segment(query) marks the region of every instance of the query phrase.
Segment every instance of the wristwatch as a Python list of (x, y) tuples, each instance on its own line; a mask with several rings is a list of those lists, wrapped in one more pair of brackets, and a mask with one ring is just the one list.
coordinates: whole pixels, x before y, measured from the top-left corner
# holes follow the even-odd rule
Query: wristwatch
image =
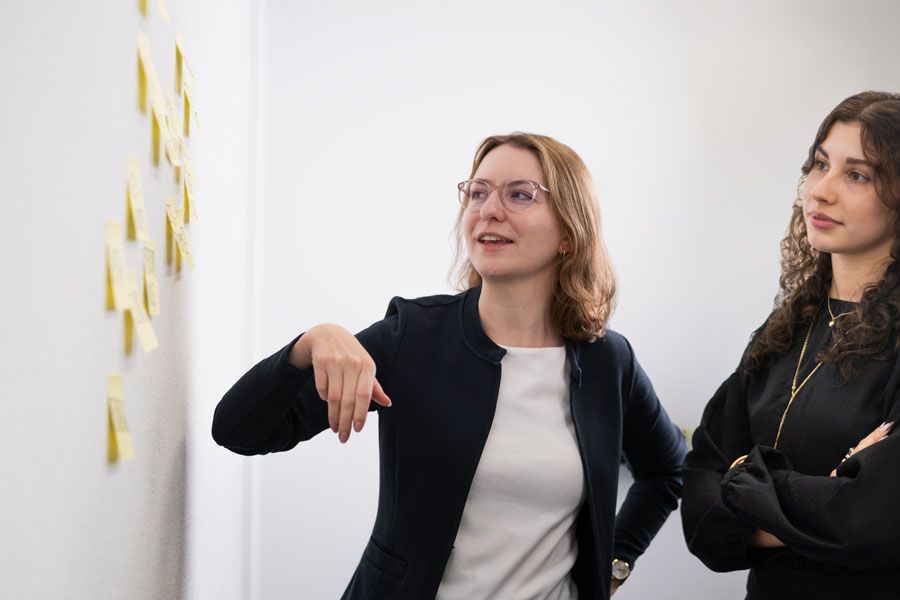
[(612, 564), (612, 578), (622, 583), (629, 577), (631, 570), (629, 563), (619, 559), (613, 559)]

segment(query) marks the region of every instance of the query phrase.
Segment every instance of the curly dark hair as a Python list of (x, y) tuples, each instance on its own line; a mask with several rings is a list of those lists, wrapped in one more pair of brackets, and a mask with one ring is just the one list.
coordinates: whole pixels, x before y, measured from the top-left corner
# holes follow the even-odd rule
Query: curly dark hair
[[(773, 313), (754, 337), (747, 355), (750, 370), (767, 364), (778, 354), (785, 352), (815, 317), (830, 289), (832, 278), (831, 254), (813, 249), (808, 239), (801, 200), (794, 201), (788, 232), (781, 243), (781, 275)], [(891, 259), (881, 280), (868, 286), (854, 310), (834, 325), (833, 342), (819, 353), (818, 359), (837, 368), (845, 380), (852, 378), (859, 360), (884, 357), (900, 350), (900, 223), (900, 219), (894, 218), (894, 242), (890, 252)], [(873, 180), (879, 199), (897, 215), (900, 205), (900, 94), (868, 91), (849, 97), (836, 106), (821, 124), (802, 168), (801, 184), (814, 166), (816, 152), (836, 122), (859, 123), (861, 131), (861, 144), (866, 159), (875, 165)]]

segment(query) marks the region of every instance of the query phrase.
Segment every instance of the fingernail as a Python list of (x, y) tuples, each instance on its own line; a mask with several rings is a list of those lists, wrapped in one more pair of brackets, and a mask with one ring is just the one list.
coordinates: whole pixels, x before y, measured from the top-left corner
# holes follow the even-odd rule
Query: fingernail
[(349, 433), (347, 432), (341, 432), (339, 435), (339, 439), (342, 444), (347, 442), (347, 441), (349, 437)]
[(354, 431), (358, 433), (359, 432), (361, 431), (363, 425), (362, 421), (357, 420), (356, 422), (355, 420), (353, 427), (354, 427)]
[(891, 429), (894, 423), (892, 420), (891, 422), (887, 422), (883, 423), (881, 427), (883, 430), (887, 430)]
[(337, 427), (335, 423), (331, 421), (329, 421), (329, 425), (333, 433), (337, 433)]

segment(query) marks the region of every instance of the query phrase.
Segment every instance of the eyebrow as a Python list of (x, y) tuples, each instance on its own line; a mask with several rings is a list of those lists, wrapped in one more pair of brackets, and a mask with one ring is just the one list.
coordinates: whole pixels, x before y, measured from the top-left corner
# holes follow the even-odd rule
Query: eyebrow
[[(864, 159), (850, 157), (845, 160), (846, 164), (855, 165), (859, 165), (866, 166), (873, 169), (876, 167), (871, 161)], [(828, 154), (823, 147), (819, 146), (815, 150), (825, 156), (825, 158), (830, 158)]]

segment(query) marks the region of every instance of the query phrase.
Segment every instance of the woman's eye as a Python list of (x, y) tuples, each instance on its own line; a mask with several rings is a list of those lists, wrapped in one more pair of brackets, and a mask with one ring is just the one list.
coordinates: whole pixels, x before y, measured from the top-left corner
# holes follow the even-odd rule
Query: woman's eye
[(469, 195), (472, 200), (483, 200), (488, 196), (484, 190), (471, 190)]
[(516, 190), (511, 193), (510, 198), (515, 201), (522, 202), (531, 202), (533, 198), (531, 194), (525, 191)]
[(824, 160), (820, 159), (816, 159), (814, 163), (815, 168), (818, 170), (823, 171), (827, 171), (828, 167), (827, 163)]
[(855, 171), (851, 171), (848, 176), (852, 182), (857, 183), (865, 183), (871, 180), (870, 178), (863, 174), (859, 172)]

